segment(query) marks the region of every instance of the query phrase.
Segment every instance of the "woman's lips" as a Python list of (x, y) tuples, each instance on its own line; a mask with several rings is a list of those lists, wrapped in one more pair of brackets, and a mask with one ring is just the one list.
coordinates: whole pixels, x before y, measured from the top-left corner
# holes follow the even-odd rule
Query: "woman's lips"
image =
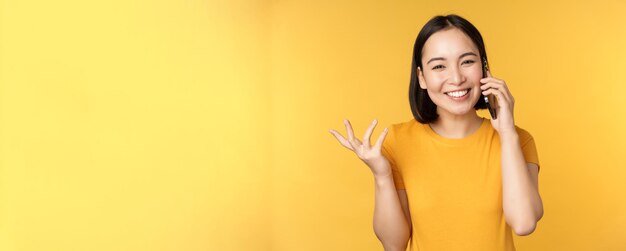
[[(452, 99), (456, 101), (462, 101), (466, 99), (469, 95), (468, 95), (471, 88), (467, 89), (460, 91), (446, 92), (445, 94)], [(453, 96), (449, 93), (462, 94), (461, 96)]]

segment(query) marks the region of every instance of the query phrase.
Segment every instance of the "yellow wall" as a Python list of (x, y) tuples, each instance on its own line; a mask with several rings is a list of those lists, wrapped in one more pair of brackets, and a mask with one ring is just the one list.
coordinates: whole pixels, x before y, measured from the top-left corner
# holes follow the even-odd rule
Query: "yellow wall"
[(626, 159), (626, 108), (625, 45), (626, 3), (622, 1), (553, 2), (445, 1), (425, 5), (416, 1), (232, 1), (34, 1), (0, 0), (0, 251), (81, 250), (383, 250), (372, 230), (374, 195), (372, 174), (356, 156), (344, 148), (327, 132), (330, 127), (345, 133), (341, 119), (350, 118), (359, 137), (373, 118), (380, 119), (373, 136), (377, 137), (384, 126), (411, 119), (407, 96), (412, 44), (420, 28), (432, 15), (457, 13), (474, 23), (484, 35), (493, 75), (506, 81), (516, 100), (515, 122), (535, 136), (541, 162), (540, 187), (546, 213), (532, 236), (514, 238), (519, 250), (624, 250), (626, 221)]
[(270, 177), (269, 78), (269, 3), (265, 1), (2, 1), (0, 34), (1, 124), (0, 251), (90, 250), (269, 250)]

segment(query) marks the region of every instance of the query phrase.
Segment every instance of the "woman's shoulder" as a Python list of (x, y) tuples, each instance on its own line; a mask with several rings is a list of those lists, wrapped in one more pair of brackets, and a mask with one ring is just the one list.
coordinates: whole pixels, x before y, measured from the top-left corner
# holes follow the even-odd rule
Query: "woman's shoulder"
[[(523, 139), (532, 138), (530, 131), (518, 125), (515, 125), (515, 129), (520, 139)], [(497, 133), (497, 131), (491, 126), (489, 126), (489, 130), (490, 129), (494, 132), (492, 133)], [(485, 118), (487, 124), (491, 124), (491, 122), (489, 118)]]
[(532, 136), (529, 131), (517, 125), (515, 125), (515, 131), (517, 131), (517, 133), (520, 137), (524, 136), (522, 137), (532, 137)]
[(526, 129), (521, 127), (517, 125), (515, 125), (515, 128), (517, 133), (520, 140), (521, 141), (523, 142), (528, 140), (532, 140), (533, 138), (532, 134)]
[(392, 123), (389, 129), (395, 133), (398, 134), (404, 134), (413, 133), (417, 130), (423, 128), (423, 125), (413, 118), (410, 119), (394, 123)]

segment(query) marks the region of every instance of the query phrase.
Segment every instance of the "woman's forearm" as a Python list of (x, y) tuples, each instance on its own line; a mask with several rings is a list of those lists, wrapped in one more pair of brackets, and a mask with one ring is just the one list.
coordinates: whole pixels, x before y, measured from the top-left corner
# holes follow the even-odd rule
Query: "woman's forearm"
[(503, 208), (506, 221), (515, 231), (517, 235), (528, 235), (534, 231), (537, 222), (543, 212), (543, 205), (539, 193), (533, 184), (531, 178), (520, 144), (518, 134), (509, 134), (501, 135), (502, 159)]
[(375, 177), (375, 204), (373, 226), (374, 224), (374, 232), (383, 245), (386, 251), (395, 250), (405, 251), (410, 235), (409, 223), (408, 223), (403, 211), (391, 173), (389, 175), (382, 177)]

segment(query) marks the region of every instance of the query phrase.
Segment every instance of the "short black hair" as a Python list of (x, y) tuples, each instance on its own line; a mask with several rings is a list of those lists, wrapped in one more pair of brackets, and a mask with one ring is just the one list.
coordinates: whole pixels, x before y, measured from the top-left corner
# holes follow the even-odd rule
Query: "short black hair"
[[(465, 19), (455, 14), (451, 14), (445, 16), (439, 15), (432, 18), (426, 23), (420, 31), (415, 41), (412, 59), (411, 74), (409, 92), (409, 101), (414, 118), (419, 122), (423, 124), (434, 122), (439, 116), (437, 113), (437, 107), (428, 95), (427, 90), (420, 88), (417, 75), (417, 67), (423, 70), (422, 61), (422, 50), (427, 39), (433, 34), (439, 31), (451, 28), (458, 28), (467, 35), (474, 43), (478, 49), (480, 54), (481, 64), (487, 62), (487, 57), (484, 43), (481, 34), (475, 26)], [(486, 109), (487, 105), (484, 100), (482, 93), (474, 107), (475, 110)], [(486, 77), (486, 73), (483, 71), (483, 77)]]

